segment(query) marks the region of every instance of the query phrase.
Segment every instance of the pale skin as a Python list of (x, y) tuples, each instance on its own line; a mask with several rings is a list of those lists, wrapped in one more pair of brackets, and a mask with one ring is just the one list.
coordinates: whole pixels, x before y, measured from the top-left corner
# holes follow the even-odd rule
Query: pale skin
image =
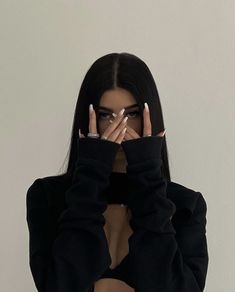
[[(121, 145), (122, 141), (141, 138), (141, 119), (139, 110), (137, 105), (128, 110), (126, 108), (137, 103), (131, 93), (124, 89), (117, 87), (119, 88), (105, 91), (101, 98), (99, 106), (109, 109), (104, 111), (99, 110), (99, 120), (100, 138), (107, 137), (107, 140), (120, 144), (120, 148), (116, 155), (113, 163), (112, 170), (118, 172), (126, 172), (126, 168), (127, 162), (126, 157)], [(116, 204), (109, 204), (106, 210), (103, 214), (106, 222), (104, 228), (109, 246), (110, 255), (112, 259), (112, 263), (110, 268), (115, 268), (129, 252), (128, 247), (128, 239), (133, 232), (129, 224), (129, 216), (126, 211), (126, 207)], [(113, 292), (134, 292), (133, 288), (132, 288), (122, 281), (115, 279), (100, 279), (95, 284), (95, 292), (108, 292), (109, 290)], [(152, 129), (149, 109), (146, 102), (143, 112), (143, 136), (152, 135)], [(91, 104), (89, 112), (89, 132), (97, 134), (96, 113)], [(79, 138), (85, 138), (85, 136), (79, 131)], [(163, 137), (165, 134), (165, 130), (157, 135)], [(120, 113), (122, 109), (125, 109), (124, 113)]]
[[(109, 140), (120, 144), (124, 141), (127, 140), (140, 138), (141, 124), (141, 120), (139, 116), (132, 118), (128, 117), (127, 121), (123, 121), (125, 116), (124, 114), (119, 115), (121, 110), (122, 109), (136, 103), (133, 95), (126, 90), (121, 88), (117, 88), (117, 89), (105, 91), (101, 98), (99, 106), (103, 106), (108, 108), (112, 110), (111, 117), (112, 112), (115, 117), (114, 121), (111, 123), (109, 119), (105, 120), (99, 119), (100, 137), (105, 136)], [(126, 172), (126, 162), (125, 153), (122, 151), (118, 151), (113, 164), (113, 171)], [(150, 114), (147, 103), (145, 104), (147, 105), (144, 109), (143, 114), (143, 136), (152, 135), (152, 129), (150, 117)], [(91, 108), (89, 112), (89, 132), (97, 134), (96, 116), (96, 112)], [(157, 136), (164, 136), (164, 131), (157, 134)], [(80, 137), (85, 137), (81, 132)], [(126, 129), (126, 133), (121, 131)], [(131, 112), (129, 110), (127, 114)]]

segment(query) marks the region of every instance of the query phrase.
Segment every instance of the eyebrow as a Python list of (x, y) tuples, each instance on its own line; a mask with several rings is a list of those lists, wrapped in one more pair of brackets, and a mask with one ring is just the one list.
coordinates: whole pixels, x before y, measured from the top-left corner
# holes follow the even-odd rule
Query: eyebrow
[[(113, 112), (113, 110), (103, 106), (98, 106), (97, 109), (101, 109), (106, 110), (110, 112)], [(139, 105), (137, 104), (132, 104), (132, 105), (125, 107), (125, 110), (136, 107)]]

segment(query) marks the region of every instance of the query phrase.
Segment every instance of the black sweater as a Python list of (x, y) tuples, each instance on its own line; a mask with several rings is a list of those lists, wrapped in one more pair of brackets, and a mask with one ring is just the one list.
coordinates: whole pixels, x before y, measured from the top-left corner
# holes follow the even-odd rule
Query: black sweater
[[(106, 140), (87, 138), (77, 139), (78, 157), (73, 177), (69, 179), (64, 176), (49, 176), (36, 179), (29, 188), (26, 195), (27, 221), (29, 232), (29, 249), (30, 267), (37, 290), (41, 292), (94, 292), (94, 282), (101, 278), (108, 277), (122, 280), (139, 292), (200, 292), (204, 290), (208, 265), (208, 255), (206, 233), (206, 218), (207, 206), (201, 192), (195, 191), (175, 182), (168, 182), (162, 175), (161, 148), (163, 137), (151, 136), (122, 142), (128, 164), (125, 173), (112, 172), (112, 166), (119, 144)], [(124, 203), (128, 205), (132, 213), (130, 223), (133, 233), (128, 239), (129, 247), (129, 253), (114, 270), (110, 270), (111, 260), (108, 245), (104, 230), (105, 219), (103, 215), (108, 203)]]

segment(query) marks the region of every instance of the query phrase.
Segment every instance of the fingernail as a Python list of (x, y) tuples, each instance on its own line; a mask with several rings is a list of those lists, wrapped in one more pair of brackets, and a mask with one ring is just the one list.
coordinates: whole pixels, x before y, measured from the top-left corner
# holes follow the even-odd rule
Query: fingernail
[(162, 136), (164, 136), (166, 131), (166, 128), (163, 132)]
[(117, 115), (118, 114), (112, 113), (112, 114), (115, 118)]
[(126, 117), (123, 119), (123, 123), (125, 123), (127, 121), (128, 117)]
[(93, 110), (93, 104), (90, 104), (89, 107), (90, 112), (94, 111)]
[(147, 102), (145, 102), (144, 105), (147, 111), (149, 112), (149, 108)]
[(124, 134), (126, 132), (127, 128), (125, 128), (122, 130), (122, 134)]
[(111, 123), (113, 123), (113, 121), (111, 120), (108, 121)]
[(125, 109), (123, 108), (119, 113), (120, 116), (124, 113)]

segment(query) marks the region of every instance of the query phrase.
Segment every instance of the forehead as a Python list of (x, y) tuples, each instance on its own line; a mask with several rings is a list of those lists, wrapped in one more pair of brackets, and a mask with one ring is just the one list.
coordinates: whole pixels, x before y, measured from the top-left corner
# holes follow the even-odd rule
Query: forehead
[(98, 107), (100, 108), (112, 110), (118, 110), (124, 107), (125, 108), (129, 108), (138, 107), (138, 105), (134, 97), (130, 92), (126, 90), (121, 88), (117, 88), (117, 89), (108, 90), (104, 92), (100, 99), (100, 102)]

